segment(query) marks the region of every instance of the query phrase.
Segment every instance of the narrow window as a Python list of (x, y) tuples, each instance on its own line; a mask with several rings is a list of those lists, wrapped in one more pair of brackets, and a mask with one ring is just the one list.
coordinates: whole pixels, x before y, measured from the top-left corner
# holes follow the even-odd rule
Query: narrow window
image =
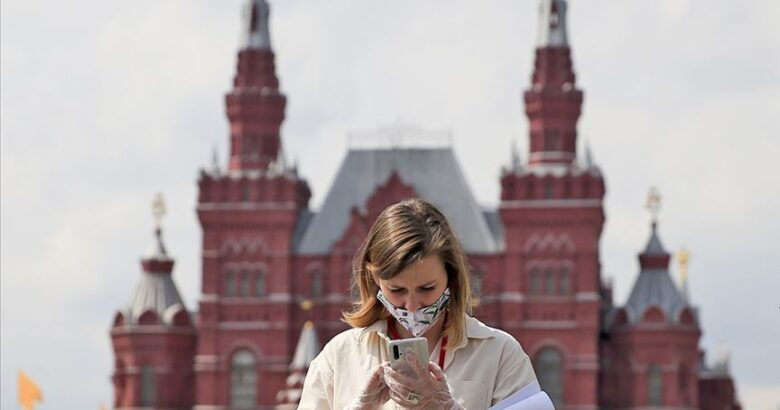
[(551, 268), (545, 271), (545, 277), (546, 281), (545, 290), (546, 295), (550, 296), (555, 294), (555, 278), (554, 273)]
[(662, 400), (663, 384), (661, 368), (657, 365), (649, 365), (648, 370), (647, 377), (648, 405), (653, 406), (662, 406)]
[(568, 295), (570, 292), (570, 277), (568, 268), (562, 268), (560, 275), (560, 284), (559, 282), (560, 290), (560, 295)]
[(531, 294), (534, 295), (539, 295), (541, 292), (541, 280), (540, 273), (537, 269), (533, 269), (531, 272)]
[(537, 356), (535, 365), (537, 376), (541, 389), (547, 393), (555, 406), (559, 406), (563, 404), (563, 362), (562, 357), (557, 349), (550, 347), (546, 347), (540, 351)]
[(257, 271), (255, 279), (255, 295), (259, 297), (265, 296), (266, 290), (265, 276), (265, 272), (261, 271)]
[(320, 270), (314, 270), (311, 275), (311, 297), (318, 297), (322, 296), (323, 290), (322, 275)]
[(225, 275), (225, 295), (228, 296), (235, 296), (236, 292), (235, 285), (235, 281), (233, 273), (228, 271)]
[(254, 356), (249, 350), (239, 350), (233, 357), (231, 361), (230, 372), (230, 404), (235, 407), (254, 408), (257, 404), (256, 396), (257, 394), (257, 380), (256, 361)]
[(552, 181), (547, 181), (545, 184), (545, 198), (548, 199), (552, 199), (554, 196), (554, 185)]
[(241, 188), (241, 201), (244, 202), (248, 202), (249, 200), (249, 187), (246, 185), (242, 185)]
[(250, 277), (249, 272), (244, 272), (241, 274), (240, 291), (240, 296), (245, 297), (249, 296), (250, 290)]
[(156, 389), (154, 369), (148, 365), (144, 365), (141, 369), (140, 377), (141, 391), (141, 406), (148, 407), (154, 406), (155, 404)]

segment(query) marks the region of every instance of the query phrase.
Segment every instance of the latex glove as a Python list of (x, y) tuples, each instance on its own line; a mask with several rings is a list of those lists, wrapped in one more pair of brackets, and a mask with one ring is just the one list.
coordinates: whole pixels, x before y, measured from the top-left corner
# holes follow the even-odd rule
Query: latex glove
[(389, 391), (384, 379), (385, 362), (371, 369), (369, 378), (364, 385), (359, 396), (347, 405), (344, 410), (376, 410), (390, 398)]
[(416, 377), (410, 377), (399, 372), (386, 365), (384, 372), (385, 381), (389, 389), (390, 398), (403, 407), (409, 409), (424, 409), (465, 410), (452, 396), (443, 371), (437, 364), (430, 362), (423, 368), (418, 362), (417, 355), (410, 349), (406, 349), (404, 356), (414, 371)]

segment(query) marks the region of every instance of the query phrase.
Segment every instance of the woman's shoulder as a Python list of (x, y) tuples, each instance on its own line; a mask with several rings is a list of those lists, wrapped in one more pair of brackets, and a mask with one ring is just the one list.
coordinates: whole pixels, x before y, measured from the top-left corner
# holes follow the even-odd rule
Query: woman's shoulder
[(351, 351), (353, 352), (361, 347), (365, 343), (361, 343), (365, 337), (369, 337), (371, 333), (376, 332), (375, 325), (365, 327), (351, 328), (343, 331), (332, 337), (326, 344), (323, 349), (326, 355), (332, 354), (343, 351)]
[(522, 347), (515, 337), (503, 330), (489, 326), (477, 319), (471, 316), (467, 316), (466, 321), (466, 330), (468, 338), (483, 339), (489, 344), (497, 347), (499, 346), (524, 352)]

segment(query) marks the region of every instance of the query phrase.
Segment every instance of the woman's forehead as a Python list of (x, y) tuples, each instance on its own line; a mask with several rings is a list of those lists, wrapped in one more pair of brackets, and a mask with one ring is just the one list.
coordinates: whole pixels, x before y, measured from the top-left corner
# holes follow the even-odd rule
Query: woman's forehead
[(389, 279), (382, 281), (391, 286), (402, 287), (413, 287), (427, 284), (446, 278), (446, 270), (444, 264), (438, 255), (429, 255), (409, 265), (396, 275)]

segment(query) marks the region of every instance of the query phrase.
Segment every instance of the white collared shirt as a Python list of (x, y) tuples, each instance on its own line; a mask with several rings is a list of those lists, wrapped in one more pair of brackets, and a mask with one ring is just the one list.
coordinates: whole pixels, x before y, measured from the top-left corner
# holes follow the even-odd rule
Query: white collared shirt
[[(515, 339), (505, 332), (488, 327), (475, 318), (466, 316), (466, 335), (454, 348), (447, 350), (443, 369), (454, 398), (468, 410), (484, 410), (529, 384), (537, 381), (530, 359)], [(376, 332), (386, 333), (386, 320), (380, 320), (367, 327), (347, 330), (334, 337), (310, 364), (298, 410), (318, 409), (342, 409), (359, 395), (369, 375), (370, 370), (387, 360), (387, 341)], [(441, 349), (441, 339), (428, 359), (436, 363)], [(397, 409), (396, 405), (391, 399), (381, 409)]]

